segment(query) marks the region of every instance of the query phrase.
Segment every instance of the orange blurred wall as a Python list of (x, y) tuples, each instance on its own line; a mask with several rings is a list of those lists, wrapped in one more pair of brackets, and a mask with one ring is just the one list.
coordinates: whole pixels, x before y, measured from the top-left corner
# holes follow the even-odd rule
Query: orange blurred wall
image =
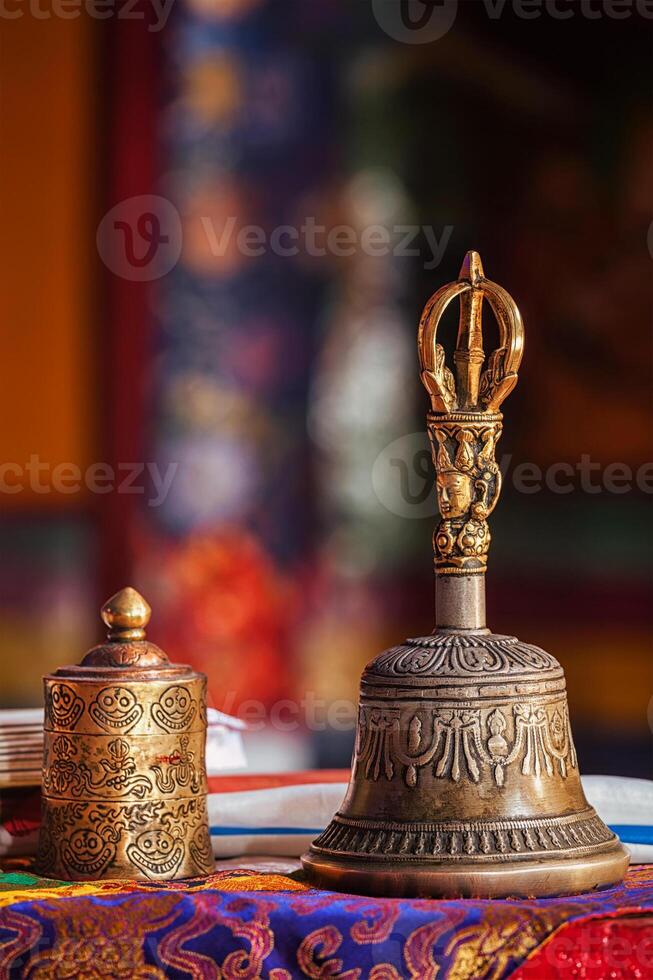
[[(91, 280), (95, 262), (93, 121), (97, 80), (94, 69), (93, 23), (87, 18), (38, 20), (27, 13), (19, 19), (0, 19), (0, 266), (2, 270), (2, 352), (0, 371), (0, 461), (24, 465), (33, 453), (52, 465), (66, 461), (85, 468), (91, 460), (96, 433), (92, 410), (95, 390), (93, 346), (96, 324), (91, 313)], [(20, 493), (2, 495), (2, 509), (48, 508), (80, 503), (79, 495), (36, 494), (28, 489)]]

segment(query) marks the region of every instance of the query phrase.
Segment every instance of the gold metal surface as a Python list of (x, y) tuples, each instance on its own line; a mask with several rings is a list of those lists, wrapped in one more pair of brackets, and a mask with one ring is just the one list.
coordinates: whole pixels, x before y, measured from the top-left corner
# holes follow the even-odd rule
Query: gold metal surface
[(113, 595), (101, 608), (101, 617), (108, 629), (107, 642), (89, 650), (82, 662), (81, 666), (134, 667), (160, 666), (170, 664), (167, 655), (156, 645), (145, 641), (145, 630), (151, 615), (151, 609), (143, 597), (130, 586)]
[(107, 642), (90, 650), (78, 666), (63, 667), (44, 678), (45, 707), (42, 812), (38, 865), (42, 874), (70, 880), (104, 877), (167, 880), (207, 874), (214, 868), (206, 812), (206, 678), (183, 665), (171, 665), (165, 653), (145, 639), (145, 628), (150, 617), (150, 607), (136, 591), (128, 587), (104, 604), (101, 615), (109, 630)]
[(209, 835), (205, 794), (167, 802), (156, 800), (134, 803), (90, 803), (49, 800), (44, 810), (39, 849), (39, 867), (49, 876), (72, 881), (111, 878), (163, 881), (207, 875), (214, 865)]
[(135, 639), (140, 640), (145, 639), (145, 628), (149, 622), (151, 614), (151, 608), (144, 598), (133, 588), (127, 587), (106, 601), (101, 609), (101, 617), (108, 629), (108, 640), (120, 640)]
[[(564, 675), (560, 664), (543, 649), (486, 629), (484, 584), (490, 538), (487, 518), (497, 503), (502, 483), (494, 452), (503, 427), (499, 406), (514, 387), (523, 349), (523, 327), (519, 311), (507, 292), (485, 278), (478, 254), (469, 252), (456, 282), (442, 288), (428, 301), (420, 323), (418, 342), (423, 381), (432, 402), (427, 422), (436, 473), (441, 520), (434, 534), (436, 586), (436, 628), (431, 636), (414, 638), (377, 656), (363, 671), (351, 780), (341, 808), (301, 861), (310, 877), (322, 886), (366, 894), (500, 897), (514, 895), (541, 896), (572, 893), (615, 884), (625, 875), (628, 853), (584, 799), (569, 720)], [(439, 319), (452, 298), (460, 296), (460, 320), (453, 373), (436, 338)], [(499, 324), (500, 347), (485, 357), (482, 333), (482, 300), (487, 299)]]
[(206, 774), (199, 760), (203, 759), (205, 734), (197, 731), (172, 738), (168, 735), (133, 738), (103, 735), (81, 738), (57, 732), (47, 732), (45, 736), (43, 790), (49, 799), (115, 800), (130, 799), (142, 800), (167, 799), (190, 792), (195, 795), (206, 791)]
[[(499, 407), (514, 387), (523, 352), (524, 330), (518, 307), (504, 289), (484, 278), (481, 260), (477, 253), (469, 252), (464, 260), (458, 281), (442, 287), (428, 300), (420, 321), (418, 343), (422, 382), (430, 396), (432, 409), (426, 421), (437, 473), (436, 484), (441, 521), (434, 534), (436, 575), (483, 574), (486, 569), (490, 535), (487, 519), (496, 505), (501, 489), (501, 475), (495, 458), (496, 446), (502, 434), (502, 418)], [(446, 307), (457, 296), (460, 300), (460, 315), (456, 350), (454, 354), (455, 376), (446, 364), (444, 348), (437, 341), (437, 330)], [(498, 323), (500, 346), (488, 355), (486, 369), (482, 330), (482, 303), (485, 298), (489, 303)]]

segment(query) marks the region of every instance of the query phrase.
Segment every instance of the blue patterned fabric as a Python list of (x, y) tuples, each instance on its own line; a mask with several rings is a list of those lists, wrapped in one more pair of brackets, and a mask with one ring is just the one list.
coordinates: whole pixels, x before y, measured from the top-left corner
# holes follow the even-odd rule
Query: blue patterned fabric
[(70, 885), (25, 874), (0, 876), (0, 975), (4, 978), (148, 978), (246, 978), (343, 977), (349, 980), (397, 980), (402, 977), (429, 978), (507, 978), (561, 926), (602, 917), (653, 914), (653, 867), (632, 868), (623, 886), (602, 892), (568, 898), (527, 901), (455, 901), (370, 899), (310, 889), (300, 877), (242, 871), (220, 872), (203, 881), (163, 884), (154, 883), (102, 882)]

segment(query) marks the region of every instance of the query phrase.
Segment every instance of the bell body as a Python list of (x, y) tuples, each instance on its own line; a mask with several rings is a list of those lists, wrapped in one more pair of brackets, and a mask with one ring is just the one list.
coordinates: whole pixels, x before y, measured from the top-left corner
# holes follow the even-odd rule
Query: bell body
[(39, 871), (48, 876), (68, 880), (123, 878), (159, 881), (206, 875), (214, 866), (207, 821), (205, 752), (206, 732), (206, 677), (182, 665), (172, 665), (157, 647), (144, 641), (108, 643), (91, 651), (79, 666), (64, 667), (44, 678), (45, 711), (41, 825), (38, 858)]
[[(311, 878), (323, 886), (371, 894), (499, 897), (512, 895), (543, 896), (584, 891), (620, 882), (629, 861), (626, 850), (588, 804), (583, 793), (570, 727), (563, 670), (546, 651), (486, 629), (484, 581), (491, 538), (488, 520), (498, 501), (502, 478), (495, 451), (503, 430), (502, 402), (514, 388), (523, 350), (523, 322), (509, 293), (485, 277), (478, 253), (468, 252), (458, 280), (439, 289), (426, 304), (417, 336), (422, 379), (432, 403), (426, 420), (435, 468), (440, 520), (433, 537), (436, 584), (436, 628), (431, 636), (410, 640), (381, 654), (363, 671), (357, 735), (350, 783), (344, 804), (302, 860)], [(438, 324), (448, 303), (458, 296), (461, 305), (453, 372), (447, 365), (445, 351), (437, 339)], [(482, 304), (487, 300), (498, 324), (500, 346), (485, 357), (482, 329)]]
[(468, 896), (547, 895), (582, 891), (614, 883), (622, 877), (628, 862), (627, 852), (586, 801), (582, 790), (569, 722), (564, 676), (558, 661), (539, 648), (483, 630), (439, 631), (386, 651), (368, 665), (362, 676), (358, 726), (350, 784), (342, 807), (303, 859), (306, 870), (323, 885), (367, 894)]

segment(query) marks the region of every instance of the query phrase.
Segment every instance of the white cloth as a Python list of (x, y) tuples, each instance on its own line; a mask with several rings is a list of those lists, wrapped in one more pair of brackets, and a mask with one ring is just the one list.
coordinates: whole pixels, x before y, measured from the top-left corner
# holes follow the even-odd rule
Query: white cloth
[(325, 827), (342, 802), (347, 787), (346, 783), (313, 784), (294, 785), (264, 789), (208, 794), (208, 811), (210, 831), (215, 856), (223, 858), (247, 854), (299, 857)]
[[(239, 855), (268, 855), (297, 857), (303, 853), (340, 807), (348, 785), (344, 783), (298, 785), (238, 792), (210, 794), (208, 801), (209, 819), (214, 855), (220, 859)], [(632, 863), (653, 863), (653, 844), (641, 843), (640, 839), (653, 836), (653, 781), (611, 776), (588, 776), (581, 779), (588, 800), (603, 820), (617, 832), (630, 853)]]
[(593, 806), (603, 821), (615, 831), (629, 851), (631, 863), (653, 863), (653, 781), (626, 777), (592, 775), (582, 777), (583, 788), (589, 803)]

